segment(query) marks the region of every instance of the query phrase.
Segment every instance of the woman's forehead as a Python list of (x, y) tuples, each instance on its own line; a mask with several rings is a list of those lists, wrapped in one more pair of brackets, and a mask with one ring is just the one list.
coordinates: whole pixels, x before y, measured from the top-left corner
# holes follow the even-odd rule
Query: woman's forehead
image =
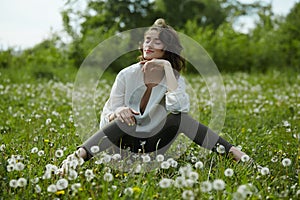
[(156, 30), (150, 30), (146, 32), (144, 36), (146, 38), (150, 38), (148, 37), (152, 38), (156, 38), (159, 39), (159, 32)]

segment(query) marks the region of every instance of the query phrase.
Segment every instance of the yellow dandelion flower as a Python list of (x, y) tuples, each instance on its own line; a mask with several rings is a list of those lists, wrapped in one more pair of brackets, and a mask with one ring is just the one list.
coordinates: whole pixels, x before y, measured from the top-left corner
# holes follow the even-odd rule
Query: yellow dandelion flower
[(133, 187), (132, 190), (133, 188), (133, 192), (138, 193), (142, 192), (140, 191), (142, 190), (138, 187)]
[(46, 143), (49, 143), (51, 141), (48, 139), (44, 139), (45, 144)]
[(64, 195), (65, 193), (65, 191), (63, 190), (61, 190), (54, 193), (57, 195)]

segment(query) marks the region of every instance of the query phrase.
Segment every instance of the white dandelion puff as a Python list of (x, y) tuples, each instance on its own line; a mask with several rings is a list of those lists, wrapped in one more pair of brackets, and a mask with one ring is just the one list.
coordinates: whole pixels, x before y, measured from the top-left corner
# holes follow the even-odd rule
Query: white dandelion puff
[(103, 177), (104, 181), (109, 182), (113, 181), (113, 175), (110, 173), (105, 173)]
[(93, 154), (95, 154), (99, 152), (100, 150), (99, 146), (92, 146), (91, 149), (90, 149)]
[(15, 164), (15, 170), (20, 171), (22, 171), (25, 167), (25, 165), (21, 162), (19, 162)]
[(193, 191), (189, 190), (185, 190), (184, 192), (183, 190), (182, 197), (183, 199), (186, 200), (194, 200), (195, 198)]
[(212, 183), (209, 181), (203, 181), (205, 182), (201, 182), (200, 187), (201, 191), (205, 193), (210, 192), (212, 189)]
[(227, 177), (229, 177), (233, 176), (234, 172), (233, 169), (229, 168), (228, 168), (224, 171), (224, 175)]
[(55, 151), (55, 157), (59, 158), (63, 156), (64, 154), (63, 150), (59, 149)]
[(200, 175), (196, 172), (190, 172), (189, 175), (188, 175), (191, 180), (196, 181), (198, 180), (199, 176)]
[(46, 119), (46, 120), (45, 124), (48, 125), (52, 122), (51, 118), (50, 118)]
[(225, 153), (225, 147), (223, 145), (219, 144), (216, 149), (218, 153), (223, 154)]
[(71, 190), (77, 192), (81, 186), (81, 183), (75, 183), (71, 185)]
[(78, 173), (74, 170), (73, 169), (69, 169), (68, 174), (68, 180), (74, 180), (78, 177)]
[(130, 187), (124, 189), (124, 194), (130, 196), (133, 194), (133, 189)]
[(6, 167), (7, 171), (10, 172), (15, 170), (15, 164), (8, 164)]
[(27, 184), (27, 179), (23, 178), (19, 178), (17, 182), (19, 188), (20, 187), (25, 187)]
[(119, 154), (114, 154), (112, 157), (113, 160), (120, 160), (121, 159), (121, 155)]
[(263, 175), (266, 175), (270, 173), (269, 168), (265, 167), (264, 167), (260, 169), (260, 173)]
[(292, 165), (291, 164), (291, 160), (288, 158), (284, 158), (282, 161), (282, 165), (285, 167)]
[(56, 185), (52, 184), (47, 187), (47, 191), (51, 193), (55, 193), (57, 190)]
[(149, 155), (143, 155), (142, 158), (144, 163), (147, 163), (151, 161), (151, 159)]
[(9, 186), (13, 188), (17, 188), (18, 186), (18, 181), (16, 179), (12, 179), (11, 181), (10, 179)]
[(203, 162), (199, 161), (195, 163), (195, 168), (198, 169), (202, 169), (204, 165)]
[(31, 149), (31, 153), (37, 153), (38, 152), (38, 148), (36, 147), (34, 147)]
[(38, 151), (38, 156), (40, 156), (40, 157), (44, 155), (45, 154), (43, 150), (39, 150), (41, 151)]
[(37, 193), (41, 193), (42, 192), (42, 188), (38, 185), (35, 185), (35, 192)]
[(163, 161), (160, 166), (161, 166), (162, 169), (169, 169), (170, 167), (170, 163), (167, 161)]
[(172, 184), (173, 180), (172, 179), (164, 178), (161, 180), (160, 179), (159, 186), (162, 188), (169, 188)]
[(156, 161), (159, 162), (163, 162), (164, 160), (164, 156), (161, 154), (160, 154), (156, 156)]
[(186, 181), (184, 177), (180, 176), (181, 177), (177, 177), (174, 182), (174, 186), (178, 188), (181, 188), (186, 186)]
[(245, 155), (242, 156), (241, 159), (242, 162), (247, 162), (251, 159), (250, 158), (249, 156), (245, 154)]
[(85, 172), (85, 176), (88, 181), (91, 181), (95, 176), (92, 170), (91, 169), (87, 169)]
[(223, 190), (225, 187), (225, 182), (221, 179), (217, 179), (213, 181), (213, 188), (216, 190)]
[(59, 179), (56, 184), (57, 191), (58, 190), (63, 190), (67, 188), (68, 186), (68, 180), (63, 178), (61, 179)]

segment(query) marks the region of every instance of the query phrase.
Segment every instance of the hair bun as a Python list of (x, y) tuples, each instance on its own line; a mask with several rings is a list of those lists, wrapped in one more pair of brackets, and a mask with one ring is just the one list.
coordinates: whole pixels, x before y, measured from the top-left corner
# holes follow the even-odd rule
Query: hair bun
[(168, 27), (164, 19), (162, 18), (160, 18), (158, 19), (154, 22), (155, 27), (156, 26), (158, 26), (164, 28)]

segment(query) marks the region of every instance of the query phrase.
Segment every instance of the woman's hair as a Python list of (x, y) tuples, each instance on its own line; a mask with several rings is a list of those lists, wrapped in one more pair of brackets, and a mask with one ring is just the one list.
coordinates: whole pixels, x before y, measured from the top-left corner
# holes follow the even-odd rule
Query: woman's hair
[[(164, 19), (160, 18), (154, 22), (154, 24), (144, 33), (146, 34), (150, 31), (155, 30), (159, 32), (159, 38), (162, 42), (164, 45), (164, 54), (162, 58), (163, 59), (168, 60), (171, 64), (173, 68), (179, 72), (185, 67), (185, 59), (180, 55), (183, 48), (181, 44), (178, 36), (175, 30), (170, 26), (166, 24)], [(144, 60), (143, 53), (143, 47), (144, 46), (140, 45), (140, 50), (142, 54), (139, 58), (141, 59), (139, 60)]]

